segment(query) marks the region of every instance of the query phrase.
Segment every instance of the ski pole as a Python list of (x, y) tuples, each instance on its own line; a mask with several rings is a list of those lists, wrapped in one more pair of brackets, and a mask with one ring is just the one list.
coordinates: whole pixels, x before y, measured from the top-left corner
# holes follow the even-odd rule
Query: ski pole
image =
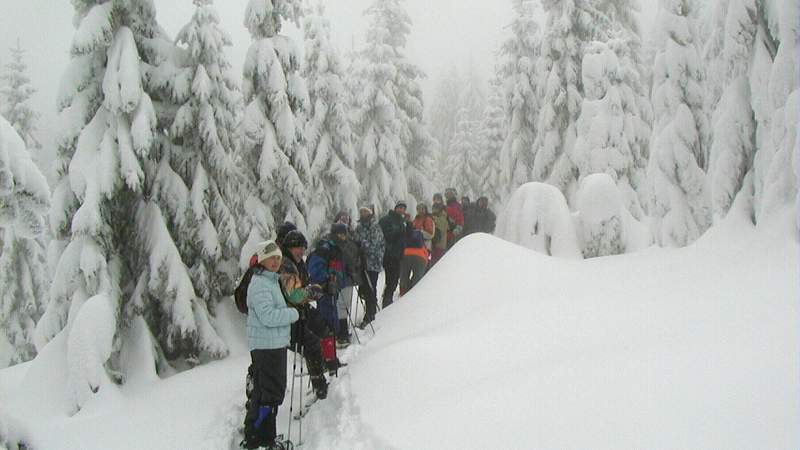
[(351, 326), (353, 330), (353, 335), (355, 336), (356, 340), (359, 345), (361, 344), (360, 339), (356, 330), (357, 327), (356, 327), (351, 314), (350, 311), (350, 307), (346, 305), (346, 309), (349, 321)]
[(289, 411), (287, 437), (288, 440), (291, 441), (291, 432), (293, 416), (294, 394), (295, 380), (295, 376), (297, 364), (297, 350), (298, 346), (296, 342), (294, 344), (294, 352), (292, 372), (292, 379), (290, 391), (290, 404)]
[[(301, 352), (303, 352), (301, 356), (300, 369), (301, 376), (300, 381), (301, 390), (300, 391), (300, 409), (299, 432), (298, 442), (297, 446), (303, 445), (302, 436), (302, 423), (304, 404), (304, 399), (305, 395), (302, 387), (303, 383), (304, 359), (305, 361), (304, 353), (304, 346), (300, 345)], [(293, 415), (290, 420), (293, 420)]]

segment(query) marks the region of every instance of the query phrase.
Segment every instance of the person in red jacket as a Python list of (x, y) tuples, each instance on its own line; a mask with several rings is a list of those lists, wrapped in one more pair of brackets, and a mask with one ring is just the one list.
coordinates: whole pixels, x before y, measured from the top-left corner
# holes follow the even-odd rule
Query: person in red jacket
[(449, 188), (445, 190), (446, 208), (447, 214), (449, 218), (450, 226), (448, 230), (448, 249), (452, 247), (452, 246), (461, 235), (464, 227), (464, 215), (462, 207), (457, 198), (457, 191), (453, 188)]

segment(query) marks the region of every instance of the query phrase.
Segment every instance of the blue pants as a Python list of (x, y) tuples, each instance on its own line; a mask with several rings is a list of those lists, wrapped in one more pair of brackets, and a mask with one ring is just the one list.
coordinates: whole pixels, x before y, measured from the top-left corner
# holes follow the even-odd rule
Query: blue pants
[(327, 295), (317, 302), (317, 309), (324, 320), (329, 329), (334, 331), (334, 333), (339, 333), (339, 322), (337, 304), (336, 298), (332, 296)]

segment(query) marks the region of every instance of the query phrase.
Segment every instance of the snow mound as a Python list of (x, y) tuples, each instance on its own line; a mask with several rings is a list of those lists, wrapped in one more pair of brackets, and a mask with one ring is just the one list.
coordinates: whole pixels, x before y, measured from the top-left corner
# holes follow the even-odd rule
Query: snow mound
[(561, 192), (553, 186), (542, 183), (535, 182), (524, 184), (517, 189), (508, 202), (505, 209), (498, 219), (496, 230), (498, 236), (508, 241), (548, 255), (576, 258), (581, 258), (581, 253), (577, 240), (577, 236), (566, 200)]

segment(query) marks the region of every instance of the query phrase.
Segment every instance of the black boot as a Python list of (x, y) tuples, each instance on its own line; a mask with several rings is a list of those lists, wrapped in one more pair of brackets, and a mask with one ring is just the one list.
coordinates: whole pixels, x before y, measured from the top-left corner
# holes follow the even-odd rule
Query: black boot
[(321, 400), (325, 399), (327, 396), (328, 388), (328, 384), (324, 376), (325, 375), (312, 375), (310, 378), (312, 386), (318, 399)]
[(365, 315), (361, 322), (358, 326), (358, 328), (363, 330), (364, 329), (374, 320), (374, 316), (370, 315)]
[(341, 348), (346, 347), (351, 343), (350, 339), (350, 335), (348, 331), (348, 319), (339, 319), (339, 331), (337, 337), (337, 347)]

